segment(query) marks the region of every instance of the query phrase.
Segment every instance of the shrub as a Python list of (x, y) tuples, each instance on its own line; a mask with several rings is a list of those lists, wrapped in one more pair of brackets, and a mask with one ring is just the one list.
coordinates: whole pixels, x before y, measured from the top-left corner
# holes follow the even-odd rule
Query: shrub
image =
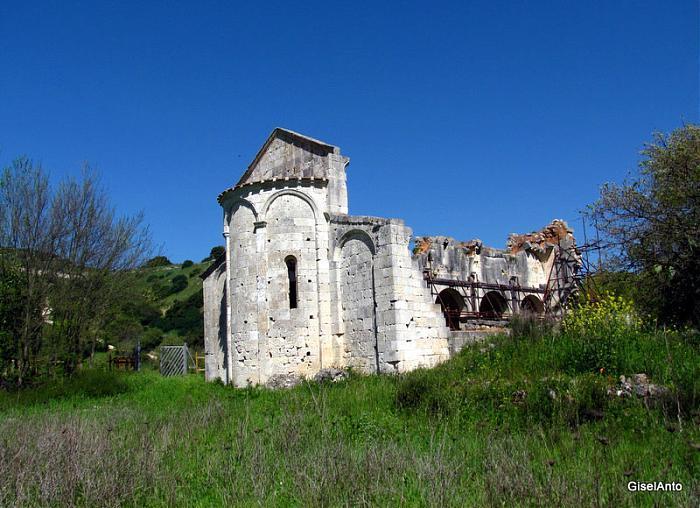
[(173, 264), (167, 257), (163, 256), (157, 256), (152, 258), (145, 263), (144, 266), (150, 268), (164, 266), (169, 266)]
[(596, 302), (585, 302), (578, 306), (563, 319), (563, 328), (566, 333), (582, 337), (594, 335), (599, 336), (621, 337), (640, 330), (642, 326), (642, 320), (636, 311), (632, 302), (624, 298), (608, 294)]
[(202, 318), (203, 294), (201, 290), (194, 294), (184, 301), (176, 300), (164, 316), (157, 321), (157, 326), (165, 332), (176, 331), (180, 336), (188, 338), (188, 343), (199, 345), (203, 343), (203, 322)]
[(188, 284), (188, 279), (184, 274), (179, 274), (172, 279), (170, 293), (172, 294), (177, 293), (187, 288)]
[(196, 267), (192, 269), (189, 274), (189, 278), (193, 278), (195, 277), (201, 273), (201, 269), (198, 267)]
[(165, 284), (157, 280), (152, 286), (153, 295), (157, 298), (160, 299), (167, 297), (171, 292), (171, 286)]
[(424, 403), (431, 389), (430, 384), (425, 376), (413, 375), (409, 375), (401, 380), (397, 388), (395, 398), (396, 406), (401, 409), (417, 409)]
[(211, 249), (210, 254), (210, 258), (215, 260), (216, 259), (217, 259), (225, 254), (225, 247), (223, 246), (216, 246)]
[(560, 354), (559, 367), (570, 372), (588, 372), (597, 371), (620, 372), (626, 362), (624, 357), (631, 352), (630, 346), (640, 339), (642, 332), (642, 321), (631, 302), (620, 297), (607, 295), (598, 302), (585, 303), (576, 308), (565, 317), (562, 323), (562, 333), (557, 341), (556, 353)]
[(182, 268), (187, 268), (193, 266), (193, 264), (194, 264), (192, 260), (185, 260), (182, 264)]

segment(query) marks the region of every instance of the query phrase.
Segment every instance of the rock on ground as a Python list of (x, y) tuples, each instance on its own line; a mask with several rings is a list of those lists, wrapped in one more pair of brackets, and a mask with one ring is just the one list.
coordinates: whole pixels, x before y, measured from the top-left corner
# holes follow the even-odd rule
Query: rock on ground
[(348, 378), (349, 374), (345, 371), (341, 369), (333, 368), (328, 368), (320, 370), (314, 377), (313, 380), (317, 382), (338, 382)]
[(266, 388), (277, 389), (291, 388), (300, 384), (301, 380), (299, 376), (292, 374), (278, 374), (271, 377), (265, 384)]

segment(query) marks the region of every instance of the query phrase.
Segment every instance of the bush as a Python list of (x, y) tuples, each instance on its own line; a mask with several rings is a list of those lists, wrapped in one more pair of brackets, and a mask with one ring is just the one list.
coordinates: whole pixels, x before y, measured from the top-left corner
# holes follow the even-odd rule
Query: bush
[(182, 263), (182, 267), (183, 269), (186, 268), (193, 266), (193, 264), (194, 264), (192, 260), (186, 260)]
[(159, 267), (164, 266), (169, 266), (173, 264), (167, 257), (163, 256), (156, 256), (146, 262), (143, 266), (149, 268)]
[(599, 301), (582, 303), (566, 316), (563, 321), (563, 330), (567, 333), (582, 337), (599, 336), (622, 337), (638, 331), (642, 328), (642, 320), (636, 311), (632, 302), (624, 298), (608, 294), (602, 297)]
[(184, 274), (179, 274), (172, 279), (170, 293), (172, 294), (177, 293), (187, 288), (188, 284), (188, 279)]
[(196, 267), (192, 269), (189, 274), (189, 278), (193, 278), (195, 277), (201, 273), (201, 269), (198, 267)]
[(171, 286), (163, 283), (164, 282), (156, 281), (152, 286), (153, 294), (155, 298), (160, 299), (167, 297), (171, 294)]
[(636, 312), (631, 302), (620, 297), (607, 295), (598, 302), (585, 303), (576, 308), (565, 317), (562, 323), (562, 333), (557, 345), (558, 352), (562, 355), (559, 361), (562, 368), (570, 372), (589, 372), (596, 371), (619, 372), (624, 369), (626, 354), (631, 350), (629, 346), (637, 341), (642, 331), (642, 321)]
[(414, 376), (407, 376), (401, 380), (396, 390), (395, 401), (397, 407), (401, 409), (417, 409), (424, 403), (431, 389), (429, 382), (424, 376), (412, 375)]
[(184, 301), (176, 300), (164, 316), (157, 321), (157, 326), (165, 332), (176, 331), (180, 337), (187, 337), (188, 343), (195, 345), (203, 345), (203, 322), (202, 317), (203, 295), (202, 290), (194, 294)]

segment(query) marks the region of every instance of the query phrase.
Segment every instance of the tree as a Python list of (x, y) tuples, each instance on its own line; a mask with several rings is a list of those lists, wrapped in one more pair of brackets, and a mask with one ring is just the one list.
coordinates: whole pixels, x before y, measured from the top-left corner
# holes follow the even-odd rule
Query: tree
[(22, 322), (21, 318), (24, 305), (24, 297), (21, 284), (22, 278), (19, 268), (4, 255), (0, 260), (2, 264), (0, 268), (0, 379), (7, 376), (7, 373), (11, 368), (19, 348), (18, 340), (20, 335)]
[(19, 331), (14, 334), (18, 345), (15, 357), (19, 384), (36, 366), (36, 360), (43, 348), (44, 328), (51, 324), (51, 354), (62, 361), (69, 374), (77, 368), (90, 341), (94, 350), (97, 332), (103, 324), (109, 309), (119, 298), (125, 286), (125, 273), (143, 263), (150, 250), (150, 235), (141, 215), (119, 217), (109, 203), (108, 195), (100, 186), (96, 174), (86, 166), (80, 180), (67, 178), (53, 190), (43, 169), (26, 158), (19, 158), (3, 171), (0, 181), (0, 270), (15, 262), (21, 277), (20, 284), (23, 296)]
[(210, 251), (210, 253), (208, 257), (202, 260), (204, 262), (215, 260), (224, 255), (225, 253), (225, 247), (223, 246), (214, 246)]
[(21, 291), (23, 295), (19, 312), (17, 329), (11, 332), (5, 328), (6, 334), (12, 333), (12, 342), (17, 346), (11, 361), (15, 366), (18, 383), (21, 385), (42, 345), (42, 329), (45, 322), (45, 312), (50, 286), (48, 275), (54, 270), (56, 245), (60, 227), (53, 211), (48, 178), (41, 168), (25, 157), (16, 160), (0, 175), (0, 242), (1, 254), (0, 269), (6, 274), (15, 267), (19, 270)]
[(609, 183), (602, 186), (600, 197), (589, 209), (589, 215), (603, 236), (603, 246), (607, 248), (608, 262), (614, 269), (638, 274), (639, 285), (636, 294), (639, 303), (664, 323), (700, 325), (700, 125), (686, 125), (667, 135), (656, 133), (652, 142), (645, 145), (639, 167), (639, 174), (621, 185)]

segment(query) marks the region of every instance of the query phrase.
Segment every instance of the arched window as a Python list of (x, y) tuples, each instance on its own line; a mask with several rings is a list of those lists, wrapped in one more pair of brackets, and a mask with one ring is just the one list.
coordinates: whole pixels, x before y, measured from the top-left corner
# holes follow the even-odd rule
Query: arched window
[(479, 311), (484, 318), (491, 319), (500, 319), (508, 310), (508, 304), (506, 299), (497, 291), (489, 291), (484, 296), (481, 301), (479, 308)]
[(297, 259), (293, 256), (289, 256), (285, 258), (285, 262), (287, 267), (288, 280), (289, 284), (289, 303), (290, 309), (297, 308)]
[(436, 302), (441, 305), (446, 321), (446, 325), (452, 330), (459, 330), (460, 314), (465, 305), (464, 299), (460, 293), (454, 289), (448, 288), (441, 291), (437, 297)]
[(535, 315), (540, 315), (544, 314), (545, 309), (543, 304), (541, 300), (536, 296), (532, 295), (528, 295), (522, 300), (521, 308), (524, 312), (529, 313)]

